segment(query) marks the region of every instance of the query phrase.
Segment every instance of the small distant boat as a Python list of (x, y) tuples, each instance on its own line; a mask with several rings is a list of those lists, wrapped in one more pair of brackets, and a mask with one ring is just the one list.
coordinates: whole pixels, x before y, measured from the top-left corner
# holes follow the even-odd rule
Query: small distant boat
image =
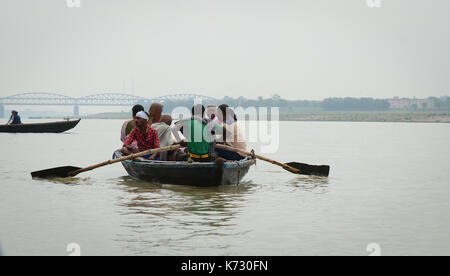
[[(242, 180), (249, 170), (251, 166), (256, 164), (256, 160), (250, 158), (239, 161), (230, 161), (224, 162), (222, 166), (213, 162), (205, 163), (198, 163), (158, 161), (138, 161), (132, 160), (122, 161), (122, 164), (130, 176), (137, 179), (150, 182), (154, 182), (164, 184), (185, 185), (192, 186), (202, 186), (239, 185)], [(119, 158), (124, 157), (120, 151), (114, 153), (114, 158)]]
[(0, 125), (0, 133), (61, 133), (66, 131), (72, 129), (77, 126), (81, 119), (77, 119), (79, 120), (65, 121), (58, 122), (40, 123), (23, 124), (17, 125)]

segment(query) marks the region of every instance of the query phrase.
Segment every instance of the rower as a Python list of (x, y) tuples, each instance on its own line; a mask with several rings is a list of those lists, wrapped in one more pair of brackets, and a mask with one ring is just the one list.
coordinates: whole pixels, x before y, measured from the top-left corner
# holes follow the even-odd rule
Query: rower
[[(125, 155), (129, 155), (133, 153), (136, 153), (136, 149), (132, 147), (133, 140), (137, 142), (138, 151), (148, 151), (146, 150), (160, 148), (160, 144), (159, 139), (158, 132), (147, 123), (149, 118), (146, 112), (141, 111), (136, 114), (136, 126), (131, 132), (125, 141), (122, 148), (121, 152)], [(157, 154), (144, 156), (144, 158), (152, 160), (156, 159)]]
[(12, 113), (12, 114), (7, 124), (10, 125), (18, 125), (22, 124), (20, 116), (19, 116), (17, 111), (13, 110)]
[[(138, 104), (132, 107), (132, 120), (128, 120), (123, 123), (121, 131), (121, 141), (124, 142), (127, 138), (131, 132), (136, 126), (136, 114), (141, 111), (144, 111), (144, 107), (142, 105)], [(133, 151), (137, 151), (137, 143), (135, 140), (132, 144)]]
[(187, 148), (189, 156), (193, 161), (200, 162), (211, 162), (215, 160), (215, 143), (214, 138), (211, 134), (212, 132), (210, 120), (203, 118), (206, 110), (203, 105), (199, 104), (194, 106), (192, 109), (192, 117), (189, 119), (177, 122), (172, 130), (172, 132), (178, 142), (182, 141), (178, 132), (180, 131), (187, 139)]

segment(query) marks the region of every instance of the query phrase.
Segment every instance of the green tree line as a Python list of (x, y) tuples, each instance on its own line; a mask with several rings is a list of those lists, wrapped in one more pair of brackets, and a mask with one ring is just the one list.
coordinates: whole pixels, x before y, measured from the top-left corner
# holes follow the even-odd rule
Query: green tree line
[[(226, 96), (222, 99), (214, 101), (209, 100), (202, 103), (206, 106), (213, 104), (217, 106), (221, 104), (226, 104), (231, 107), (235, 107), (239, 106), (244, 108), (251, 107), (279, 107), (281, 112), (290, 113), (304, 110), (327, 111), (386, 111), (390, 109), (390, 105), (387, 99), (361, 98), (353, 98), (349, 97), (343, 98), (328, 98), (321, 101), (299, 100), (294, 100), (294, 101), (283, 99), (277, 95), (265, 99), (261, 97), (257, 99), (248, 99), (244, 97), (234, 98)], [(165, 110), (170, 111), (177, 107), (185, 107), (190, 109), (194, 102), (187, 100), (168, 100), (164, 102)], [(434, 109), (443, 110), (450, 110), (450, 97), (435, 98), (431, 98), (434, 102)], [(143, 102), (142, 104), (147, 110), (151, 103)]]

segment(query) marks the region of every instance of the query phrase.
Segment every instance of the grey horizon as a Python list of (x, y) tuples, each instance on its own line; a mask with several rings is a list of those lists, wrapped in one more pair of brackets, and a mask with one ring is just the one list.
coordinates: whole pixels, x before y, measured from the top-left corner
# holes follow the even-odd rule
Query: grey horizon
[(450, 9), (450, 2), (442, 0), (429, 1), (415, 0), (381, 1), (382, 8), (368, 8), (366, 0), (336, 1), (327, 0), (311, 1), (225, 1), (131, 1), (81, 0), (81, 8), (69, 8), (65, 0), (32, 1), (28, 0), (3, 0), (0, 12), (0, 34), (3, 38), (0, 44), (0, 97), (26, 92), (37, 91), (56, 93), (61, 91), (70, 96), (83, 97), (97, 92), (119, 91), (147, 98), (151, 98), (179, 92), (201, 94), (217, 98), (246, 96), (247, 98), (270, 97), (275, 94), (287, 99), (317, 100), (332, 97), (370, 97), (377, 98), (408, 97), (425, 98), (449, 95), (450, 55), (450, 18), (446, 15)]

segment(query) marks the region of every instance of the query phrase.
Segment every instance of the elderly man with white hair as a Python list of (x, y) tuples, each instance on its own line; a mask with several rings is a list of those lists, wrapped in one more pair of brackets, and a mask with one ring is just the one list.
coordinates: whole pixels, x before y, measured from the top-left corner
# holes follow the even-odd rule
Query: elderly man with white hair
[(208, 105), (206, 112), (206, 115), (208, 119), (213, 120), (216, 118), (217, 108), (217, 106), (213, 104), (209, 105)]
[[(125, 155), (129, 155), (135, 153), (132, 146), (133, 141), (136, 141), (138, 149), (140, 152), (156, 148), (160, 148), (160, 144), (158, 132), (148, 124), (149, 117), (147, 113), (143, 111), (141, 111), (136, 114), (136, 126), (131, 132), (125, 141), (122, 148), (121, 152)], [(157, 154), (151, 155), (144, 156), (144, 158), (152, 160), (157, 159)]]

